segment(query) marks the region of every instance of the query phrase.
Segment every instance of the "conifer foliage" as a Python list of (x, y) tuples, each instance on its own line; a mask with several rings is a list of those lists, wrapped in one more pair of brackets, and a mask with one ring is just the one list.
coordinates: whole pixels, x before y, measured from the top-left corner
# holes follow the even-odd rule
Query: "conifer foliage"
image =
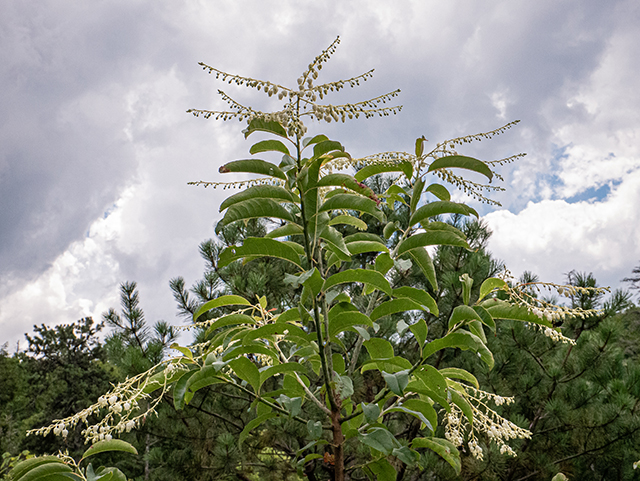
[[(430, 333), (429, 315), (439, 316), (438, 305), (429, 292), (401, 283), (408, 269), (418, 270), (434, 293), (439, 285), (430, 250), (440, 245), (472, 250), (459, 227), (439, 221), (442, 215), (479, 216), (471, 206), (452, 201), (449, 184), (486, 203), (495, 186), (466, 179), (461, 171), (490, 181), (499, 177), (493, 166), (515, 160), (518, 156), (487, 162), (458, 154), (456, 148), (465, 143), (499, 134), (513, 125), (477, 135), (447, 140), (426, 152), (424, 136), (416, 140), (414, 152), (388, 152), (354, 160), (341, 143), (322, 134), (307, 135), (309, 121), (333, 122), (395, 114), (401, 107), (386, 105), (399, 94), (399, 90), (353, 104), (334, 105), (323, 102), (331, 93), (371, 78), (373, 70), (346, 80), (317, 84), (321, 70), (339, 43), (338, 39), (311, 62), (293, 87), (227, 73), (202, 63), (204, 69), (227, 83), (254, 88), (284, 103), (277, 111), (263, 112), (244, 105), (220, 91), (229, 111), (191, 109), (190, 113), (207, 118), (247, 120), (244, 138), (262, 137), (248, 149), (252, 157), (223, 164), (220, 174), (252, 176), (248, 179), (194, 183), (242, 189), (222, 202), (220, 229), (265, 218), (278, 223), (262, 237), (246, 237), (218, 252), (217, 270), (270, 258), (288, 265), (283, 278), (296, 294), (276, 304), (266, 296), (222, 294), (200, 305), (193, 315), (193, 325), (205, 333), (191, 346), (172, 345), (180, 355), (161, 361), (148, 372), (128, 378), (86, 411), (37, 431), (44, 435), (56, 427), (83, 424), (89, 415), (102, 414), (102, 420), (83, 431), (90, 442), (98, 444), (140, 424), (148, 412), (140, 411), (153, 393), (170, 394), (178, 411), (191, 402), (199, 389), (218, 384), (250, 401), (251, 421), (241, 430), (236, 448), (240, 450), (251, 434), (270, 424), (287, 423), (297, 426), (302, 442), (287, 452), (264, 449), (260, 458), (281, 457), (310, 479), (364, 479), (393, 480), (404, 467), (418, 465), (425, 451), (435, 452), (459, 472), (461, 465), (458, 448), (463, 445), (479, 460), (484, 455), (478, 436), (488, 432), (500, 452), (514, 454), (510, 441), (531, 436), (529, 431), (498, 415), (494, 406), (511, 403), (513, 399), (483, 392), (474, 374), (461, 368), (438, 368), (436, 360), (444, 350), (457, 349), (473, 352), (477, 363), (491, 369), (495, 363), (485, 337), (503, 318), (524, 322), (559, 340), (566, 340), (552, 324), (556, 318), (575, 315), (577, 311), (541, 302), (498, 277), (487, 278), (478, 288), (468, 274), (457, 279), (462, 304), (452, 308), (444, 328)], [(420, 427), (410, 436), (393, 428), (398, 417), (414, 418)], [(390, 182), (383, 193), (375, 192), (368, 183), (377, 174), (389, 175)], [(394, 333), (379, 327), (397, 313), (412, 313), (396, 323)], [(357, 389), (361, 376), (373, 376), (380, 381), (367, 392)], [(238, 466), (229, 466), (229, 474), (252, 471), (242, 458)], [(264, 462), (255, 464), (254, 475), (259, 475)], [(397, 335), (408, 340), (398, 350)], [(399, 210), (406, 215), (385, 215)], [(185, 292), (178, 284), (174, 293)]]

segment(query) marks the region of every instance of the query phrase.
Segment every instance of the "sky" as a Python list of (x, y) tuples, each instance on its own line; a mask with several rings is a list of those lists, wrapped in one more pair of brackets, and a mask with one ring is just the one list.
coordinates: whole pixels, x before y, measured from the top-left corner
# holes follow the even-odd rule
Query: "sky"
[(202, 70), (199, 61), (226, 71), (292, 86), (311, 60), (340, 35), (341, 43), (319, 80), (339, 80), (376, 68), (374, 78), (358, 89), (341, 93), (333, 103), (361, 100), (400, 88), (400, 115), (341, 124), (308, 125), (311, 131), (339, 139), (354, 157), (384, 151), (412, 151), (415, 138), (425, 135), (431, 145), (448, 138), (490, 130), (516, 119), (519, 125), (490, 141), (466, 146), (459, 153), (489, 161), (525, 151), (527, 156), (500, 169), (505, 191), (493, 195), (501, 207), (474, 204), (494, 233), (488, 248), (517, 276), (528, 269), (547, 281), (561, 283), (569, 271), (592, 272), (600, 284), (618, 288), (640, 259), (640, 3), (635, 0), (498, 1), (432, 0), (361, 1), (117, 0), (85, 2), (27, 0), (5, 3), (0, 24), (0, 294), (0, 342), (15, 346), (34, 325), (70, 323), (89, 315), (98, 320), (109, 307), (119, 308), (119, 284), (136, 280), (147, 320), (181, 324), (169, 286), (169, 279), (182, 275), (189, 286), (200, 278), (204, 265), (198, 254), (198, 243), (213, 236), (220, 202), (230, 192), (186, 185), (193, 180), (219, 181), (218, 167), (227, 161), (247, 157), (250, 143), (241, 136), (242, 123), (197, 119), (185, 112), (188, 108), (221, 109), (219, 87), (245, 103), (263, 108), (278, 107), (254, 90), (228, 86)]

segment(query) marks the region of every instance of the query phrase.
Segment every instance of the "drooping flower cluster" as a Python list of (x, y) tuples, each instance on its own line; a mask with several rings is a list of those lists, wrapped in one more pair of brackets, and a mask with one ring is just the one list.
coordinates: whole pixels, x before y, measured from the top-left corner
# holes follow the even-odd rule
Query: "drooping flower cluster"
[(502, 417), (487, 405), (485, 401), (490, 401), (497, 405), (514, 403), (514, 398), (504, 397), (483, 391), (466, 385), (466, 392), (460, 392), (471, 408), (473, 415), (473, 426), (469, 421), (461, 409), (455, 404), (451, 403), (451, 409), (445, 417), (445, 438), (457, 446), (462, 446), (466, 435), (468, 439), (468, 446), (471, 453), (476, 459), (483, 460), (483, 450), (478, 441), (477, 434), (484, 433), (490, 441), (495, 442), (499, 448), (501, 453), (511, 456), (517, 456), (512, 447), (507, 444), (509, 440), (530, 438), (531, 432), (518, 426)]

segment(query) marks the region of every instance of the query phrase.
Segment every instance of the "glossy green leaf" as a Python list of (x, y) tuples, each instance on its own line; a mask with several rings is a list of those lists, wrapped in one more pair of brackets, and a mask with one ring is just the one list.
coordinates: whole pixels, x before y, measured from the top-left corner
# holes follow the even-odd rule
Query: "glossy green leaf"
[(303, 374), (306, 372), (305, 368), (301, 364), (290, 362), (292, 363), (285, 363), (276, 365), (269, 367), (260, 373), (260, 386), (269, 378), (278, 374), (286, 373), (295, 372)]
[(232, 305), (240, 305), (249, 306), (252, 304), (242, 297), (235, 295), (225, 295), (209, 301), (203, 304), (196, 312), (193, 316), (194, 323), (204, 313), (210, 310), (220, 307)]
[(469, 207), (464, 204), (447, 201), (435, 201), (424, 205), (417, 209), (411, 217), (408, 224), (412, 226), (432, 217), (443, 214), (453, 214), (468, 215), (472, 214), (478, 217), (477, 213), (473, 208)]
[(344, 215), (338, 215), (330, 219), (329, 224), (327, 224), (331, 226), (338, 225), (349, 225), (354, 227), (360, 230), (367, 230), (367, 224), (359, 218), (354, 217), (350, 215), (342, 214)]
[(252, 420), (248, 423), (246, 425), (240, 434), (238, 438), (238, 446), (241, 448), (246, 438), (250, 435), (251, 431), (259, 426), (269, 419), (273, 418), (277, 416), (277, 413), (270, 412), (258, 416)]
[(374, 462), (369, 463), (364, 469), (368, 476), (370, 480), (374, 480), (372, 476), (376, 476), (376, 481), (396, 481), (397, 477), (397, 473), (396, 470), (385, 457), (379, 459)]
[(495, 289), (499, 289), (506, 286), (506, 282), (502, 279), (492, 277), (485, 280), (482, 284), (480, 288), (479, 301), (483, 299), (491, 292)]
[[(322, 435), (322, 423), (319, 421), (314, 421), (310, 419), (307, 423), (307, 429), (310, 439), (320, 439)], [(320, 454), (316, 456), (321, 457)]]
[(435, 316), (439, 315), (437, 304), (430, 294), (424, 290), (408, 286), (404, 286), (399, 288), (393, 289), (393, 296), (397, 298), (408, 298), (424, 306)]
[(202, 388), (215, 384), (224, 382), (220, 374), (220, 370), (221, 366), (228, 363), (215, 363), (213, 364), (204, 366), (200, 369), (194, 372), (189, 372), (185, 387), (184, 399), (184, 403), (189, 404), (195, 393)]
[(362, 326), (373, 327), (372, 320), (364, 314), (357, 311), (349, 311), (345, 312), (342, 312), (334, 316), (329, 315), (329, 333), (330, 337), (334, 337), (338, 334), (357, 325)]
[(251, 385), (256, 393), (259, 393), (261, 382), (261, 377), (258, 368), (250, 360), (245, 357), (239, 357), (228, 363), (238, 377)]
[(367, 165), (356, 173), (354, 177), (360, 182), (372, 176), (383, 173), (394, 172), (404, 172), (407, 177), (411, 177), (411, 175), (407, 175), (407, 172), (411, 172), (413, 168), (410, 162), (402, 162), (397, 164), (387, 163), (378, 163)]
[(466, 381), (474, 386), (479, 389), (479, 384), (476, 378), (472, 374), (465, 370), (457, 368), (444, 368), (439, 370), (440, 374), (442, 374), (445, 378), (454, 379), (458, 379)]
[(427, 171), (428, 172), (432, 172), (439, 169), (460, 168), (473, 171), (485, 175), (491, 182), (493, 175), (493, 173), (486, 163), (483, 162), (474, 158), (463, 156), (454, 155), (440, 158), (431, 163)]
[(417, 138), (415, 144), (415, 156), (419, 158), (423, 155), (424, 149), (424, 142), (428, 140), (424, 137), (424, 136), (420, 136), (422, 137)]
[(416, 323), (410, 325), (409, 328), (413, 334), (419, 346), (421, 351), (426, 340), (428, 332), (428, 328), (426, 323), (422, 318)]
[(383, 230), (383, 235), (385, 239), (389, 239), (395, 232), (399, 230), (399, 229), (396, 224), (396, 222), (390, 222), (385, 225), (385, 226)]
[(314, 158), (320, 157), (324, 154), (338, 150), (339, 151), (344, 151), (344, 147), (342, 146), (340, 142), (336, 141), (328, 140), (324, 140), (319, 142), (314, 145)]
[(286, 131), (280, 123), (276, 121), (270, 121), (262, 118), (256, 117), (250, 121), (248, 128), (243, 131), (246, 138), (254, 132), (258, 131), (262, 131), (270, 133), (286, 138), (288, 138)]
[(439, 184), (432, 184), (427, 187), (426, 192), (429, 192), (436, 196), (439, 199), (443, 201), (450, 201), (451, 196), (448, 190), (443, 186)]
[(287, 237), (295, 235), (302, 235), (304, 231), (302, 227), (296, 224), (288, 223), (283, 226), (272, 230), (265, 235), (266, 238), (272, 238)]
[(448, 388), (446, 380), (442, 374), (437, 369), (430, 365), (425, 364), (413, 373), (418, 378), (428, 387), (436, 393), (438, 399), (447, 399), (447, 390)]
[(375, 269), (383, 275), (384, 275), (394, 266), (394, 262), (388, 254), (383, 252), (375, 258)]
[(276, 165), (260, 159), (244, 159), (242, 160), (233, 161), (223, 165), (219, 169), (219, 173), (246, 173), (259, 174), (279, 178), (285, 180), (287, 180), (286, 174)]
[(85, 459), (93, 455), (105, 452), (114, 451), (124, 452), (132, 454), (138, 454), (138, 453), (134, 446), (122, 440), (118, 439), (107, 440), (99, 441), (94, 444), (88, 449), (83, 453), (82, 459)]
[(478, 337), (471, 333), (463, 330), (459, 330), (448, 334), (442, 338), (433, 340), (426, 345), (423, 351), (423, 358), (427, 358), (440, 350), (446, 348), (459, 348), (463, 350), (470, 349), (479, 354), (481, 359), (492, 369), (494, 364), (493, 355), (482, 341)]
[(193, 360), (193, 354), (189, 348), (180, 346), (178, 343), (174, 343), (169, 347), (172, 349), (178, 350), (180, 352), (186, 357), (191, 360)]
[(491, 315), (484, 307), (480, 306), (473, 306), (473, 308), (479, 316), (481, 320), (481, 322), (487, 326), (494, 332), (496, 331), (496, 327), (494, 319)]
[(422, 222), (421, 225), (425, 230), (430, 231), (447, 231), (452, 233), (464, 240), (466, 240), (466, 235), (461, 231), (455, 227), (445, 222), (435, 221), (428, 222)]
[(72, 473), (72, 468), (60, 461), (58, 462), (51, 462), (40, 465), (28, 471), (20, 477), (20, 481), (26, 481), (47, 480), (51, 479), (54, 480), (60, 475), (64, 473)]
[(427, 448), (433, 451), (443, 458), (448, 463), (453, 467), (453, 468), (458, 476), (461, 471), (461, 464), (459, 451), (455, 445), (449, 441), (445, 439), (434, 437), (430, 438), (415, 438), (412, 442), (412, 448)]
[(242, 246), (232, 246), (223, 250), (219, 257), (218, 264), (218, 268), (224, 267), (236, 260), (249, 257), (276, 257), (290, 262), (301, 268), (300, 258), (295, 249), (284, 243), (273, 239), (265, 238), (248, 237), (244, 241)]
[(329, 277), (325, 282), (323, 290), (325, 292), (334, 286), (340, 284), (357, 282), (371, 285), (384, 292), (389, 295), (391, 295), (391, 288), (387, 279), (383, 275), (376, 271), (363, 269), (349, 269), (335, 274)]
[[(394, 356), (394, 357), (382, 359), (372, 359), (363, 363), (360, 370), (363, 373), (370, 370), (377, 370), (389, 373), (394, 373), (410, 369), (413, 367), (410, 361), (403, 357), (399, 356)], [(376, 339), (374, 338), (369, 340)]]
[(426, 246), (437, 245), (447, 245), (461, 247), (469, 249), (467, 242), (451, 232), (443, 231), (429, 231), (427, 232), (415, 234), (404, 240), (398, 247), (397, 255), (400, 256), (406, 252)]
[(349, 398), (354, 393), (353, 380), (348, 376), (342, 376), (338, 374), (334, 374), (335, 384), (335, 388), (337, 393), (342, 400)]
[(465, 305), (460, 305), (455, 307), (450, 317), (448, 324), (448, 328), (451, 329), (456, 325), (460, 323), (464, 323), (465, 321), (476, 320), (481, 321), (480, 317), (476, 311), (470, 307)]
[(366, 434), (360, 434), (358, 437), (362, 443), (370, 447), (387, 455), (391, 454), (393, 449), (400, 446), (398, 442), (390, 431), (385, 428), (379, 427), (374, 427), (369, 429)]
[(469, 304), (470, 300), (471, 289), (474, 281), (466, 272), (459, 277), (459, 279), (462, 285), (463, 291), (462, 290), (463, 303), (467, 305)]
[(361, 405), (366, 421), (371, 424), (376, 422), (379, 417), (381, 413), (380, 408), (377, 404), (373, 403), (369, 404), (361, 403)]
[(363, 344), (367, 350), (372, 360), (373, 359), (388, 359), (394, 357), (394, 350), (393, 346), (390, 342), (385, 339), (379, 338), (373, 338), (369, 340), (364, 342)]
[(415, 212), (421, 198), (422, 192), (424, 187), (424, 183), (423, 178), (419, 177), (414, 184), (411, 198), (410, 207), (410, 212), (413, 213)]
[(294, 216), (281, 204), (270, 199), (262, 198), (264, 199), (248, 199), (230, 206), (222, 220), (222, 225), (227, 225), (233, 222), (258, 218), (276, 218), (291, 222), (295, 222)]
[(373, 252), (388, 252), (388, 248), (380, 242), (364, 241), (355, 241), (357, 242), (352, 242), (347, 245), (348, 250), (352, 256), (359, 254)]
[(269, 151), (275, 151), (290, 155), (290, 153), (287, 147), (280, 140), (267, 140), (261, 141), (253, 145), (250, 149), (250, 153), (253, 154)]
[(357, 181), (353, 176), (342, 173), (334, 173), (323, 176), (318, 182), (318, 187), (326, 187), (330, 186), (341, 187), (351, 190), (367, 197), (371, 196), (375, 193), (371, 188)]
[(11, 477), (12, 481), (17, 481), (29, 471), (33, 470), (39, 466), (50, 463), (61, 463), (60, 457), (52, 456), (40, 456), (36, 457), (33, 457), (20, 462), (11, 470)]
[(412, 411), (420, 413), (425, 417), (428, 422), (424, 424), (434, 433), (438, 423), (438, 416), (436, 411), (433, 407), (431, 403), (418, 399), (406, 399), (402, 404), (402, 406)]
[(340, 260), (344, 261), (348, 261), (351, 259), (351, 255), (344, 240), (341, 233), (334, 228), (327, 225), (321, 232), (319, 237), (324, 240)]
[(385, 217), (382, 211), (378, 209), (377, 203), (373, 200), (356, 194), (347, 194), (349, 193), (335, 195), (325, 201), (319, 208), (319, 212), (327, 212), (335, 210), (349, 210), (363, 212), (371, 215), (381, 222), (384, 222)]
[(385, 302), (376, 307), (371, 314), (371, 320), (374, 321), (385, 316), (401, 312), (412, 310), (425, 310), (423, 306), (409, 298), (404, 298), (394, 299)]
[(379, 235), (373, 233), (367, 232), (359, 232), (347, 236), (344, 238), (346, 243), (348, 244), (353, 242), (364, 241), (377, 242), (381, 242)]
[(508, 302), (496, 299), (488, 299), (481, 304), (494, 319), (508, 319), (539, 324), (548, 327), (553, 327), (550, 321), (544, 318), (541, 318), (529, 311), (524, 307), (512, 304)]
[(409, 381), (409, 377), (408, 370), (405, 370), (394, 373), (389, 373), (382, 371), (381, 373), (389, 389), (395, 394), (399, 396), (402, 396), (407, 385)]
[(207, 328), (206, 335), (207, 336), (214, 332), (218, 329), (229, 326), (246, 324), (249, 325), (256, 324), (256, 321), (252, 317), (245, 314), (238, 313), (234, 313), (229, 315), (221, 317), (214, 322)]
[(411, 258), (419, 267), (422, 272), (431, 285), (434, 291), (438, 292), (438, 284), (434, 265), (428, 251), (424, 248), (416, 248), (409, 251), (408, 254)]
[(196, 369), (187, 373), (178, 380), (174, 386), (173, 391), (173, 400), (175, 409), (179, 411), (183, 409), (185, 404), (185, 395), (187, 391), (187, 386), (189, 381), (192, 376), (198, 372)]
[(188, 371), (179, 369), (168, 375), (165, 371), (159, 372), (150, 377), (147, 382), (143, 389), (143, 393), (148, 394), (153, 392), (158, 389), (162, 388), (165, 384), (170, 385), (176, 382)]
[(257, 185), (248, 188), (231, 196), (224, 200), (220, 206), (219, 211), (221, 212), (231, 206), (249, 199), (270, 199), (278, 202), (280, 201), (293, 203), (297, 201), (291, 193), (285, 189), (281, 187), (269, 185)]
[(327, 136), (323, 134), (319, 134), (313, 137), (307, 137), (303, 139), (302, 144), (303, 148), (305, 148), (310, 145), (316, 144), (323, 141), (328, 140), (329, 140)]

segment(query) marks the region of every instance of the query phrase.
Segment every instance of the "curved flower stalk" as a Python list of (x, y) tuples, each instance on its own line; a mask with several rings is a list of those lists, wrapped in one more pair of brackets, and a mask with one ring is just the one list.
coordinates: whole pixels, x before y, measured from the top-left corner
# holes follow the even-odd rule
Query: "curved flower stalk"
[[(347, 80), (316, 84), (321, 69), (337, 46), (338, 39), (310, 63), (293, 87), (227, 73), (202, 63), (204, 69), (227, 83), (254, 88), (285, 103), (277, 111), (265, 113), (243, 105), (221, 91), (229, 111), (188, 110), (197, 117), (247, 120), (244, 137), (263, 136), (248, 149), (252, 157), (222, 164), (220, 174), (249, 174), (250, 180), (194, 182), (198, 185), (242, 188), (222, 202), (220, 227), (256, 219), (272, 219), (278, 225), (264, 237), (249, 237), (219, 253), (218, 268), (269, 256), (283, 260), (294, 270), (284, 279), (299, 291), (299, 301), (288, 309), (276, 311), (264, 299), (251, 300), (238, 296), (223, 296), (203, 304), (193, 316), (194, 326), (206, 328), (205, 342), (192, 346), (171, 346), (181, 353), (142, 375), (120, 384), (85, 412), (37, 431), (59, 433), (94, 414), (104, 418), (84, 431), (91, 443), (130, 429), (153, 412), (158, 399), (170, 388), (176, 409), (182, 409), (199, 390), (216, 383), (230, 386), (252, 399), (255, 417), (237, 438), (241, 446), (253, 430), (279, 416), (306, 425), (309, 443), (290, 457), (301, 473), (313, 471), (320, 462), (339, 481), (352, 474), (385, 480), (395, 479), (396, 465), (416, 466), (425, 448), (434, 451), (460, 472), (459, 448), (465, 441), (476, 457), (483, 456), (477, 437), (480, 432), (498, 445), (502, 453), (515, 454), (508, 442), (531, 434), (500, 416), (488, 403), (499, 405), (511, 400), (482, 391), (473, 373), (457, 368), (436, 368), (434, 358), (445, 349), (471, 350), (488, 369), (493, 368), (493, 355), (487, 347), (486, 330), (493, 332), (501, 319), (517, 320), (556, 334), (553, 323), (557, 316), (580, 316), (580, 311), (550, 305), (496, 277), (482, 282), (479, 299), (471, 299), (472, 278), (462, 275), (463, 304), (452, 309), (444, 336), (433, 337), (426, 319), (440, 315), (437, 302), (427, 291), (400, 285), (397, 281), (408, 268), (416, 268), (437, 293), (438, 282), (429, 249), (440, 246), (470, 247), (463, 232), (439, 219), (445, 215), (479, 216), (471, 206), (451, 201), (448, 183), (485, 202), (496, 203), (484, 194), (501, 188), (469, 181), (460, 172), (483, 176), (490, 182), (499, 177), (494, 167), (516, 160), (522, 154), (488, 162), (458, 154), (457, 147), (469, 142), (490, 138), (514, 126), (513, 122), (493, 131), (444, 141), (425, 154), (425, 137), (417, 138), (414, 153), (388, 152), (354, 160), (341, 143), (321, 134), (306, 136), (306, 120), (329, 122), (397, 113), (401, 108), (385, 106), (399, 91), (351, 104), (333, 105), (322, 102), (330, 93), (371, 78), (373, 70)], [(400, 352), (390, 336), (382, 336), (381, 321), (405, 312), (415, 313), (410, 324), (401, 319), (396, 325), (397, 335), (411, 337), (417, 357)], [(355, 391), (354, 379), (370, 370), (378, 381), (375, 391), (365, 394)], [(420, 421), (416, 437), (394, 431), (391, 419), (404, 418)], [(377, 194), (366, 182), (380, 174), (393, 176), (386, 192)], [(398, 205), (409, 213), (406, 222), (388, 221), (384, 212), (393, 212)], [(438, 437), (439, 412), (444, 412), (446, 438)], [(228, 314), (205, 321), (200, 320), (221, 307)], [(357, 459), (358, 446), (368, 447), (366, 459)], [(139, 410), (142, 398), (148, 402), (148, 409)], [(357, 294), (364, 302), (353, 301)]]

